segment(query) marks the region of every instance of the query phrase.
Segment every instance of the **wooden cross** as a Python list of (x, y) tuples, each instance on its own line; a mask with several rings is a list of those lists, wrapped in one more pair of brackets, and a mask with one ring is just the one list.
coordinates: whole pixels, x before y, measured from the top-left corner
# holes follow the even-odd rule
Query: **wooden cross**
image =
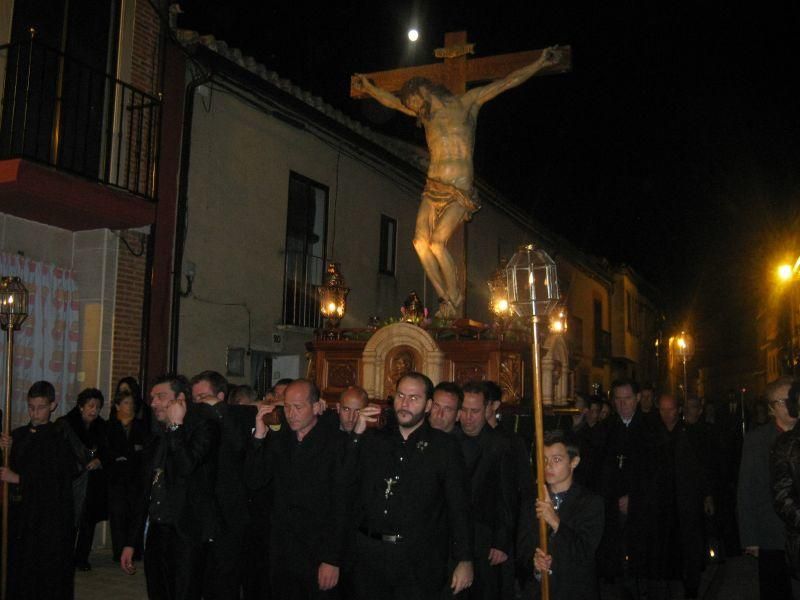
[[(467, 54), (474, 54), (474, 44), (467, 43), (467, 31), (446, 32), (444, 47), (435, 51), (436, 58), (444, 58), (444, 62), (396, 69), (365, 74), (375, 85), (393, 93), (398, 92), (406, 81), (414, 77), (424, 77), (435, 83), (442, 84), (455, 95), (466, 93), (467, 83), (486, 82), (504, 77), (512, 72), (537, 60), (545, 49), (503, 54), (481, 58), (467, 59)], [(571, 47), (559, 47), (562, 53), (561, 61), (556, 65), (543, 69), (536, 75), (553, 74), (568, 72), (571, 68)], [(351, 98), (365, 98), (369, 96), (356, 87), (355, 78), (351, 78)]]
[[(468, 54), (474, 54), (474, 44), (467, 43), (467, 31), (458, 31), (445, 33), (444, 48), (436, 49), (435, 56), (444, 59), (443, 63), (430, 64), (370, 73), (365, 74), (375, 85), (390, 93), (397, 93), (406, 81), (414, 77), (423, 77), (435, 83), (443, 85), (454, 95), (461, 95), (466, 92), (468, 83), (487, 82), (505, 77), (514, 71), (535, 62), (543, 54), (544, 49), (468, 59)], [(451, 235), (448, 245), (458, 268), (459, 281), (462, 297), (466, 298), (466, 227), (460, 227)], [(536, 75), (564, 73), (571, 70), (571, 47), (560, 47), (560, 62), (540, 70)], [(361, 90), (357, 79), (354, 75), (351, 79), (351, 98), (369, 98), (368, 94)], [(466, 299), (462, 310), (467, 313)]]

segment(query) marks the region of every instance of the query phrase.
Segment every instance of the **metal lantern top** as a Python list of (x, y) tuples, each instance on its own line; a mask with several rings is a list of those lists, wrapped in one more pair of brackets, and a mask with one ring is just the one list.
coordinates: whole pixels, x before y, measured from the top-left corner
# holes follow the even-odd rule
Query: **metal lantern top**
[(320, 301), (320, 308), (322, 315), (326, 318), (338, 321), (343, 317), (346, 311), (346, 298), (350, 290), (346, 285), (344, 279), (339, 270), (339, 264), (334, 262), (329, 262), (327, 268), (323, 283), (318, 289)]
[(555, 308), (560, 299), (556, 266), (555, 262), (544, 250), (537, 248), (531, 243), (520, 247), (504, 269), (507, 283), (509, 307), (513, 314), (525, 317), (547, 315)]
[(681, 358), (686, 360), (690, 360), (694, 353), (694, 341), (692, 336), (682, 331), (679, 336), (676, 337), (674, 341), (674, 346), (676, 354)]
[(19, 277), (15, 277), (5, 276), (0, 279), (0, 327), (7, 330), (9, 326), (17, 330), (25, 320), (28, 314), (28, 292)]

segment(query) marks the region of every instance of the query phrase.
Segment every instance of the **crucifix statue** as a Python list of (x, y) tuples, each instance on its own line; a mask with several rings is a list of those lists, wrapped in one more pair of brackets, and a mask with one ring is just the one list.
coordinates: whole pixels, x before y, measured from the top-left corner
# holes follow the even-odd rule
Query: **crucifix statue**
[[(375, 73), (354, 75), (351, 82), (351, 97), (372, 97), (385, 106), (416, 118), (424, 128), (430, 159), (426, 182), (417, 216), (413, 243), (426, 274), (439, 296), (440, 306), (437, 316), (450, 319), (459, 317), (463, 306), (465, 281), (459, 282), (457, 265), (446, 244), (464, 221), (469, 221), (481, 205), (474, 187), (473, 152), (478, 112), (483, 104), (505, 91), (519, 85), (536, 74), (565, 72), (570, 68), (570, 48), (553, 48), (468, 60), (465, 55), (473, 53), (474, 45), (466, 43), (466, 32), (453, 32), (445, 35), (445, 48), (436, 51), (436, 56), (444, 58), (444, 64), (434, 64)], [(491, 81), (485, 85), (466, 90), (467, 82)]]

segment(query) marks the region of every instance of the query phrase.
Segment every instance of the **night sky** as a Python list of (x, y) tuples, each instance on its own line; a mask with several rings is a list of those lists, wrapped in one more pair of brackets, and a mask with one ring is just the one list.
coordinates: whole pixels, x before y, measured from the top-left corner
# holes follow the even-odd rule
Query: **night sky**
[[(350, 74), (434, 62), (433, 49), (442, 46), (444, 32), (465, 29), (479, 56), (568, 44), (573, 47), (573, 73), (536, 78), (484, 105), (479, 118), (475, 157), (476, 174), (529, 211), (536, 219), (587, 252), (631, 265), (660, 290), (671, 326), (687, 325), (698, 332), (698, 348), (715, 364), (753, 350), (755, 312), (764, 305), (772, 267), (784, 256), (797, 256), (800, 194), (800, 10), (796, 4), (737, 7), (738, 3), (604, 2), (586, 8), (583, 3), (501, 2), (402, 2), (339, 1), (322, 8), (310, 1), (270, 2), (184, 0), (180, 26), (217, 36), (356, 118), (381, 131), (424, 145), (423, 135), (411, 119), (369, 102), (348, 99)], [(405, 34), (413, 23), (422, 36), (413, 49)]]

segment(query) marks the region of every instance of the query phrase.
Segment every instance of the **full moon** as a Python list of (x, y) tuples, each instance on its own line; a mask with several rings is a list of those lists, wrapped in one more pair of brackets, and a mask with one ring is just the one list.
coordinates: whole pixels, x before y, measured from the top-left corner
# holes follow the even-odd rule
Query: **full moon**
[(414, 29), (410, 29), (408, 32), (408, 37), (410, 41), (414, 42), (418, 40), (419, 36), (419, 34), (418, 30)]

